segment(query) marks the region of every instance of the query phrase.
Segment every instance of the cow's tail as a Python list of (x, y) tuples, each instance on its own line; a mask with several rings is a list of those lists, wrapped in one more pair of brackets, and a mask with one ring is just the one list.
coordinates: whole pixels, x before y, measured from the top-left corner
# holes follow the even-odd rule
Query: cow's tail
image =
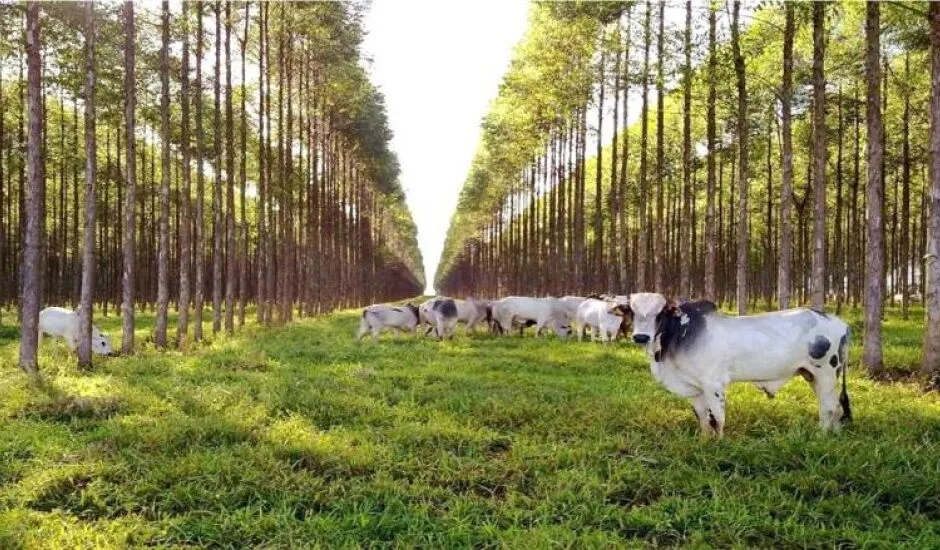
[(840, 422), (851, 422), (852, 417), (850, 401), (847, 389), (848, 363), (848, 359), (847, 350), (851, 334), (851, 330), (846, 327), (846, 332), (843, 338), (844, 343), (840, 347), (839, 353), (842, 364), (842, 389), (839, 400), (843, 413)]

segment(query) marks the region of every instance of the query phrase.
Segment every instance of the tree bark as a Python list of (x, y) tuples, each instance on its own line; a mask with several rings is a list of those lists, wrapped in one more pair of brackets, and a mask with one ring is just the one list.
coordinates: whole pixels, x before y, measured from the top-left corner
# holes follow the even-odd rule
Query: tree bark
[(225, 295), (225, 312), (224, 321), (225, 331), (231, 335), (234, 331), (234, 316), (236, 287), (238, 282), (238, 249), (236, 241), (235, 224), (235, 202), (234, 198), (235, 178), (232, 87), (231, 71), (231, 58), (232, 2), (225, 2), (225, 86), (226, 92), (225, 117), (226, 121), (225, 125), (226, 193), (226, 244), (225, 248), (227, 261)]
[(716, 40), (716, 8), (713, 2), (709, 2), (709, 19), (708, 42), (709, 46), (707, 82), (707, 130), (707, 160), (706, 164), (707, 176), (705, 226), (705, 257), (704, 292), (706, 299), (717, 302), (718, 298), (716, 283), (716, 263), (718, 247), (715, 206), (716, 166), (716, 107), (717, 63)]
[(880, 30), (880, 4), (869, 0), (866, 11), (866, 46), (867, 122), (868, 135), (867, 144), (868, 167), (867, 204), (867, 237), (865, 273), (865, 325), (863, 362), (872, 376), (879, 376), (884, 370), (882, 351), (881, 328), (883, 305), (883, 253), (883, 155), (881, 99)]
[(197, 18), (196, 67), (195, 97), (196, 141), (196, 180), (197, 184), (195, 222), (195, 265), (193, 339), (197, 342), (203, 341), (204, 292), (205, 286), (204, 275), (205, 271), (204, 204), (205, 200), (204, 163), (204, 143), (202, 71), (203, 45), (204, 38), (203, 25), (203, 16), (204, 2), (196, 2)]
[(664, 234), (666, 227), (664, 216), (664, 193), (665, 185), (664, 152), (665, 145), (664, 138), (664, 102), (665, 98), (664, 85), (664, 13), (665, 1), (659, 1), (657, 55), (657, 78), (656, 82), (657, 98), (656, 173), (656, 214), (653, 231), (654, 244), (653, 249), (654, 287), (655, 291), (665, 293), (664, 274), (665, 264), (668, 257), (668, 252), (665, 246)]
[(181, 112), (182, 187), (179, 208), (181, 221), (179, 239), (180, 277), (179, 281), (177, 337), (178, 345), (182, 350), (187, 344), (191, 291), (190, 275), (191, 267), (191, 148), (189, 121), (190, 88), (189, 83), (189, 25), (188, 14), (189, 0), (182, 0), (182, 43), (181, 90), (180, 94)]
[(26, 4), (26, 34), (28, 125), (26, 184), (24, 203), (25, 228), (22, 261), (22, 273), (20, 302), (22, 307), (21, 324), (21, 339), (19, 351), (19, 367), (32, 377), (38, 377), (38, 321), (41, 298), (40, 292), (41, 286), (42, 204), (44, 180), (42, 150), (42, 121), (44, 117), (41, 94), (41, 66), (40, 7), (38, 2), (31, 1)]
[(642, 78), (641, 133), (641, 149), (640, 156), (638, 202), (637, 208), (638, 212), (637, 274), (636, 281), (636, 289), (645, 291), (647, 287), (646, 275), (647, 271), (647, 254), (648, 244), (647, 221), (647, 197), (649, 186), (647, 179), (648, 125), (649, 54), (650, 44), (650, 25), (652, 8), (649, 0), (647, 0), (644, 27), (644, 58)]
[(84, 369), (92, 367), (92, 327), (95, 271), (96, 186), (97, 164), (95, 94), (96, 90), (95, 31), (95, 20), (94, 2), (90, 1), (85, 4), (86, 25), (85, 30), (86, 62), (85, 104), (85, 150), (86, 158), (85, 181), (85, 221), (83, 229), (82, 269), (79, 320), (79, 338), (78, 357), (79, 367)]
[(930, 3), (928, 10), (930, 36), (931, 78), (929, 161), (929, 195), (928, 199), (929, 215), (927, 222), (926, 259), (926, 327), (924, 337), (924, 349), (921, 367), (921, 371), (932, 377), (931, 384), (935, 389), (940, 387), (940, 379), (937, 375), (940, 370), (940, 4)]
[(681, 217), (678, 227), (678, 237), (680, 244), (680, 252), (678, 260), (680, 268), (679, 294), (688, 298), (693, 296), (691, 270), (693, 262), (691, 236), (695, 225), (690, 223), (691, 218), (690, 214), (692, 198), (691, 101), (692, 65), (691, 60), (691, 38), (692, 4), (691, 0), (686, 0), (686, 11), (684, 45), (685, 64), (684, 69), (683, 96), (683, 170)]
[(127, 355), (134, 353), (135, 307), (135, 293), (136, 275), (135, 270), (136, 240), (136, 215), (137, 211), (136, 184), (136, 125), (135, 120), (136, 86), (135, 63), (135, 34), (134, 5), (132, 1), (124, 1), (124, 23), (125, 45), (124, 50), (125, 74), (124, 78), (125, 92), (125, 120), (126, 154), (124, 222), (123, 244), (122, 309), (122, 325), (123, 331), (122, 352)]
[(815, 204), (814, 214), (811, 304), (813, 308), (822, 311), (825, 305), (826, 279), (826, 179), (825, 171), (827, 156), (826, 130), (825, 79), (824, 65), (825, 53), (825, 2), (814, 2), (813, 8), (813, 181)]
[(223, 284), (222, 280), (223, 238), (224, 230), (222, 212), (223, 207), (222, 186), (222, 173), (223, 161), (221, 143), (221, 50), (222, 46), (221, 33), (222, 25), (220, 0), (216, 0), (213, 5), (215, 32), (215, 56), (213, 89), (214, 93), (213, 126), (214, 182), (212, 198), (213, 220), (213, 297), (213, 321), (212, 326), (213, 334), (217, 334), (221, 330), (222, 322), (222, 302)]
[(169, 292), (169, 209), (170, 161), (170, 144), (171, 138), (169, 120), (169, 5), (168, 0), (162, 0), (162, 14), (161, 67), (161, 171), (159, 228), (157, 269), (158, 273), (157, 304), (154, 345), (163, 350), (167, 345), (167, 323)]
[(748, 249), (749, 232), (748, 223), (748, 105), (746, 85), (745, 62), (740, 48), (739, 23), (740, 0), (735, 0), (733, 4), (733, 18), (731, 27), (732, 43), (738, 100), (737, 124), (738, 144), (738, 209), (736, 291), (738, 315), (743, 315), (747, 308), (748, 287), (747, 283)]

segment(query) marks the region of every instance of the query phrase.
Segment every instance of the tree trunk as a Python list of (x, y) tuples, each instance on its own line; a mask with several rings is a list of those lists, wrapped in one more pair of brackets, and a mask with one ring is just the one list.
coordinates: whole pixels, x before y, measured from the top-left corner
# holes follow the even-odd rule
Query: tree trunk
[(705, 298), (712, 301), (718, 301), (718, 296), (716, 285), (716, 263), (718, 248), (718, 237), (716, 233), (715, 206), (716, 166), (716, 107), (717, 63), (716, 40), (716, 8), (714, 3), (709, 3), (709, 22), (708, 41), (709, 45), (707, 82), (707, 160), (706, 164), (707, 176), (705, 227), (705, 259), (704, 290)]
[(124, 1), (125, 65), (125, 120), (126, 154), (124, 222), (123, 234), (122, 323), (123, 332), (122, 351), (125, 355), (134, 353), (135, 307), (135, 295), (136, 273), (135, 274), (137, 200), (136, 195), (136, 135), (135, 112), (136, 88), (135, 63), (135, 34), (134, 5), (132, 1)]
[(95, 23), (94, 2), (90, 1), (85, 4), (86, 26), (85, 30), (86, 62), (85, 104), (85, 150), (86, 158), (85, 181), (85, 221), (83, 229), (82, 271), (79, 319), (79, 336), (78, 359), (80, 368), (90, 368), (92, 364), (92, 329), (95, 265), (96, 192), (96, 179), (97, 165), (95, 95), (96, 89), (95, 32)]
[(694, 229), (694, 224), (689, 224), (692, 198), (691, 105), (691, 88), (692, 74), (691, 51), (691, 38), (692, 4), (691, 0), (686, 0), (686, 11), (684, 45), (685, 65), (683, 88), (683, 178), (682, 190), (681, 219), (678, 225), (678, 236), (680, 244), (680, 252), (678, 260), (680, 265), (679, 295), (692, 298), (692, 279), (690, 271), (693, 263), (691, 235)]
[(921, 371), (932, 377), (931, 384), (936, 390), (940, 385), (940, 379), (937, 375), (940, 370), (940, 4), (930, 3), (928, 11), (930, 34), (931, 80), (929, 157), (929, 217), (927, 221), (926, 260), (926, 328), (924, 336), (924, 348)]
[(235, 205), (234, 196), (235, 180), (233, 114), (231, 67), (231, 56), (232, 2), (225, 2), (225, 82), (226, 94), (225, 115), (226, 121), (225, 125), (226, 193), (226, 255), (227, 259), (225, 297), (225, 315), (224, 320), (226, 333), (232, 334), (234, 330), (234, 315), (236, 286), (238, 282), (237, 272), (238, 268), (238, 249), (236, 241), (235, 224)]
[(909, 315), (910, 293), (910, 221), (911, 216), (910, 209), (910, 173), (911, 169), (909, 129), (910, 111), (910, 85), (909, 54), (905, 53), (904, 105), (902, 125), (903, 145), (902, 168), (902, 203), (900, 244), (899, 257), (900, 279), (902, 299), (902, 317), (906, 320)]
[(733, 4), (733, 18), (731, 28), (734, 63), (736, 78), (738, 100), (737, 127), (739, 156), (738, 163), (738, 206), (736, 291), (738, 315), (742, 315), (746, 312), (747, 304), (747, 294), (748, 241), (749, 237), (748, 226), (748, 112), (745, 67), (744, 59), (740, 49), (739, 22), (740, 0), (735, 0)]
[(41, 293), (42, 203), (44, 180), (42, 150), (42, 121), (44, 117), (41, 94), (41, 67), (40, 10), (39, 3), (31, 1), (26, 5), (26, 24), (28, 127), (26, 182), (24, 205), (21, 216), (25, 216), (25, 228), (22, 261), (22, 274), (20, 302), (22, 309), (19, 367), (33, 377), (39, 377), (37, 352), (39, 335), (38, 321), (41, 299)]
[(656, 189), (656, 208), (655, 227), (653, 231), (654, 244), (653, 251), (654, 287), (655, 291), (665, 293), (666, 289), (664, 285), (664, 266), (668, 257), (668, 252), (665, 246), (664, 235), (666, 224), (664, 218), (664, 196), (665, 180), (664, 157), (664, 102), (665, 98), (663, 62), (664, 52), (664, 13), (665, 1), (659, 1), (657, 49), (657, 78), (656, 82), (657, 98), (656, 177), (655, 181)]
[(180, 274), (179, 284), (177, 337), (179, 348), (184, 349), (187, 343), (191, 292), (190, 274), (191, 246), (191, 160), (189, 118), (190, 89), (189, 84), (189, 39), (188, 0), (182, 0), (182, 47), (181, 90), (180, 96), (181, 112), (182, 187), (179, 210), (181, 220), (179, 240)]
[(195, 230), (195, 267), (194, 300), (194, 318), (193, 337), (196, 342), (202, 341), (203, 335), (204, 295), (205, 283), (204, 279), (205, 269), (204, 207), (205, 197), (204, 164), (204, 142), (202, 76), (202, 65), (204, 36), (203, 27), (203, 16), (204, 2), (196, 2), (197, 16), (196, 70), (195, 96), (196, 142), (196, 150), (197, 158), (196, 169), (197, 191), (196, 195)]
[(811, 304), (813, 308), (822, 311), (825, 305), (826, 279), (826, 179), (825, 173), (827, 156), (824, 58), (825, 54), (825, 2), (814, 2), (813, 7), (813, 180), (815, 203), (814, 215)]
[(223, 223), (222, 171), (221, 126), (221, 50), (222, 46), (221, 33), (222, 25), (220, 0), (216, 0), (213, 5), (215, 32), (215, 56), (213, 89), (214, 93), (213, 127), (214, 183), (212, 198), (213, 220), (213, 297), (213, 322), (212, 326), (213, 334), (217, 334), (221, 330), (222, 322), (222, 300), (223, 284), (222, 279), (223, 241), (224, 228)]
[(605, 77), (606, 49), (602, 42), (601, 47), (601, 57), (599, 67), (599, 89), (596, 166), (594, 227), (594, 257), (592, 272), (593, 276), (592, 287), (601, 288), (606, 285), (604, 280), (603, 229), (602, 189), (603, 161), (603, 122), (605, 91)]
[[(866, 13), (866, 47), (867, 121), (868, 137), (867, 141), (868, 169), (867, 202), (867, 238), (865, 274), (865, 325), (863, 362), (872, 376), (879, 376), (884, 370), (882, 353), (881, 328), (883, 305), (883, 181), (882, 177), (883, 155), (881, 99), (880, 30), (880, 6), (878, 2), (868, 1)], [(931, 8), (931, 13), (935, 13), (937, 8)]]
[(649, 187), (647, 179), (648, 125), (649, 54), (650, 46), (650, 25), (652, 8), (649, 0), (647, 0), (644, 27), (644, 59), (642, 77), (641, 134), (641, 147), (639, 173), (638, 209), (638, 229), (637, 260), (636, 267), (637, 271), (636, 284), (636, 289), (647, 289), (646, 275), (647, 271), (647, 254), (648, 244), (647, 221), (647, 198)]
[(162, 5), (161, 78), (161, 169), (160, 202), (157, 269), (158, 273), (157, 310), (155, 325), (155, 345), (162, 350), (167, 347), (167, 321), (169, 294), (169, 214), (170, 154), (169, 95), (169, 5), (168, 0), (163, 0)]

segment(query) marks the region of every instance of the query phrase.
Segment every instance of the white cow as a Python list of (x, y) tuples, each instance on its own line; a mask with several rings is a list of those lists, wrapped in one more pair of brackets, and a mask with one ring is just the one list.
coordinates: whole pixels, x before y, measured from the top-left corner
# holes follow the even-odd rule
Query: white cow
[(535, 334), (537, 338), (546, 325), (551, 325), (558, 337), (564, 339), (571, 334), (571, 328), (564, 308), (558, 298), (550, 298), (518, 297), (514, 296), (501, 299), (492, 304), (492, 316), (500, 332), (511, 330), (514, 325), (527, 326), (534, 323), (536, 327)]
[[(732, 382), (753, 382), (771, 398), (794, 376), (800, 375), (811, 383), (818, 400), (820, 425), (823, 430), (839, 430), (841, 422), (852, 419), (846, 383), (847, 349), (850, 332), (847, 324), (834, 316), (808, 309), (796, 309), (750, 316), (730, 317), (720, 314), (713, 303), (706, 301), (688, 302), (677, 306), (658, 293), (631, 294), (630, 305), (633, 315), (633, 341), (646, 347), (653, 376), (674, 394), (691, 399), (703, 433), (713, 432), (721, 437), (725, 422), (725, 387)], [(841, 395), (837, 392), (840, 375), (842, 379)]]
[(457, 322), (466, 324), (468, 332), (474, 329), (477, 324), (485, 319), (488, 324), (491, 319), (491, 307), (489, 301), (473, 299), (462, 300), (443, 297), (436, 297), (423, 302), (419, 307), (420, 323), (429, 325), (424, 335), (426, 335), (435, 330), (437, 322), (433, 313), (433, 309), (434, 305), (442, 300), (452, 300), (456, 306), (457, 312)]
[(409, 303), (404, 306), (394, 306), (382, 304), (372, 305), (364, 308), (357, 337), (360, 341), (366, 334), (371, 332), (373, 340), (377, 339), (383, 329), (395, 329), (397, 334), (404, 331), (414, 332), (419, 320), (419, 314), (418, 307)]
[(569, 322), (576, 320), (578, 307), (587, 299), (585, 297), (577, 296), (565, 296), (558, 299), (561, 305)]
[[(47, 307), (39, 313), (39, 328), (40, 334), (64, 339), (70, 350), (74, 352), (79, 347), (79, 312), (60, 307)], [(98, 327), (93, 325), (91, 339), (92, 352), (99, 355), (109, 355), (113, 353), (111, 346), (110, 339), (102, 333)]]
[(442, 340), (448, 336), (453, 337), (454, 331), (458, 322), (458, 309), (454, 299), (448, 298), (440, 298), (433, 301), (431, 305), (430, 320), (438, 338)]
[(608, 343), (616, 338), (620, 331), (625, 317), (630, 315), (629, 307), (623, 304), (619, 304), (609, 301), (593, 298), (588, 298), (581, 303), (577, 310), (576, 318), (578, 325), (578, 340), (582, 341), (586, 328), (592, 328), (592, 340), (599, 336), (604, 343)]

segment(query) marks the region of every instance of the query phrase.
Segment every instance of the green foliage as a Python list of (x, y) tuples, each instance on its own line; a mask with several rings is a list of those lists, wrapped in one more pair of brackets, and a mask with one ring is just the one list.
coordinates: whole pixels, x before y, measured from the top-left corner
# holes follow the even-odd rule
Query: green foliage
[[(840, 435), (822, 435), (816, 427), (816, 402), (808, 385), (796, 378), (772, 401), (751, 386), (737, 385), (729, 392), (729, 429), (724, 441), (700, 440), (691, 408), (654, 382), (637, 347), (475, 334), (441, 344), (426, 338), (383, 336), (378, 344), (353, 340), (359, 312), (347, 312), (269, 330), (252, 325), (235, 337), (218, 339), (184, 354), (143, 349), (136, 357), (99, 359), (92, 375), (76, 372), (63, 344), (43, 341), (40, 363), (52, 382), (34, 387), (15, 367), (17, 332), (6, 326), (0, 334), (0, 547), (253, 546), (507, 546), (511, 547), (681, 545), (706, 547), (935, 546), (940, 537), (940, 472), (936, 458), (940, 423), (940, 401), (907, 382), (883, 384), (862, 378), (857, 342), (850, 351), (850, 387), (857, 420)], [(895, 372), (916, 369), (922, 327), (891, 312), (885, 326), (886, 362)], [(152, 317), (142, 317), (138, 326), (140, 341), (152, 330)], [(105, 332), (119, 333), (118, 318), (99, 319)], [(858, 329), (859, 311), (845, 316)]]

